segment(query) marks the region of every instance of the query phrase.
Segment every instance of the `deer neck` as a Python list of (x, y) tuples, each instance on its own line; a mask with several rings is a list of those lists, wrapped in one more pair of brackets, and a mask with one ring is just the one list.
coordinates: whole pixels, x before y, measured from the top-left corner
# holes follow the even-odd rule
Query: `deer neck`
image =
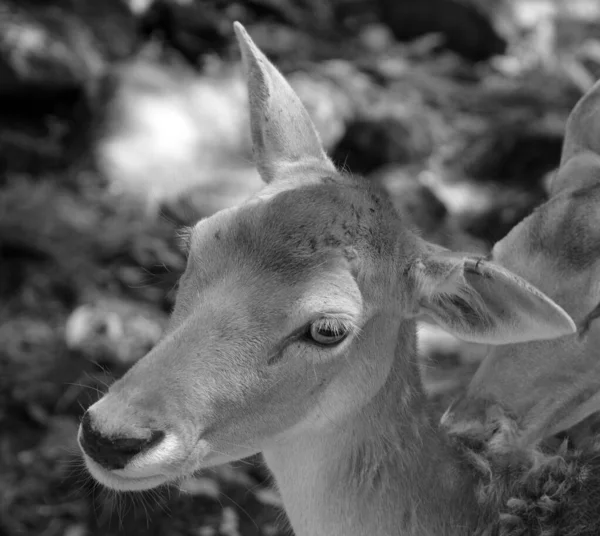
[(297, 536), (363, 536), (367, 534), (387, 535), (438, 536), (463, 535), (466, 528), (476, 524), (477, 509), (472, 476), (431, 418), (422, 386), (416, 355), (416, 332), (414, 323), (404, 323), (398, 327), (397, 342), (390, 341), (394, 357), (391, 368), (382, 386), (371, 400), (348, 416), (324, 430), (299, 433), (276, 443), (273, 447), (264, 450), (265, 459), (276, 479), (290, 520)]

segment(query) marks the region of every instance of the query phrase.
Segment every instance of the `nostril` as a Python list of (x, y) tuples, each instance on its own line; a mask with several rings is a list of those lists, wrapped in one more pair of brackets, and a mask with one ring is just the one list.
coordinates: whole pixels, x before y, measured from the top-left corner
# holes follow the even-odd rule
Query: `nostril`
[(86, 412), (81, 422), (81, 436), (80, 443), (83, 450), (89, 457), (107, 469), (121, 469), (135, 456), (157, 444), (164, 438), (164, 432), (160, 431), (149, 431), (148, 437), (140, 437), (120, 435), (104, 435), (95, 428), (92, 422), (91, 416)]

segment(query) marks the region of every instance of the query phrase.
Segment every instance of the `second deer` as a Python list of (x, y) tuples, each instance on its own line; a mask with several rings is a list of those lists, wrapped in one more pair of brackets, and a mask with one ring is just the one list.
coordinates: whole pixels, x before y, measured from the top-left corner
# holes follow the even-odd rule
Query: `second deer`
[[(84, 413), (78, 438), (88, 470), (98, 482), (114, 490), (143, 490), (178, 481), (203, 468), (262, 452), (281, 492), (288, 516), (297, 536), (446, 536), (511, 534), (514, 519), (500, 515), (514, 490), (531, 485), (532, 465), (526, 455), (494, 469), (490, 463), (481, 469), (481, 451), (449, 437), (433, 420), (422, 387), (416, 348), (416, 317), (425, 313), (454, 335), (470, 341), (498, 344), (564, 336), (575, 332), (575, 324), (564, 310), (527, 282), (498, 265), (476, 257), (450, 252), (425, 242), (407, 228), (385, 194), (362, 179), (339, 173), (325, 154), (309, 116), (287, 82), (250, 39), (241, 25), (235, 26), (247, 73), (255, 160), (266, 187), (249, 201), (199, 222), (189, 231), (187, 268), (181, 280), (171, 325), (164, 339)], [(575, 504), (585, 504), (583, 484)]]
[(534, 445), (540, 441), (569, 429), (600, 410), (600, 322), (595, 322), (600, 313), (600, 81), (578, 103), (568, 120), (560, 167), (551, 184), (550, 198), (494, 246), (492, 259), (532, 283), (564, 308), (578, 326), (578, 333), (550, 340), (506, 345), (492, 348), (473, 379), (466, 395), (446, 416), (446, 425), (455, 429), (459, 426), (470, 426), (469, 422), (485, 421), (485, 412), (496, 405), (514, 416), (519, 426), (517, 442), (523, 446)]

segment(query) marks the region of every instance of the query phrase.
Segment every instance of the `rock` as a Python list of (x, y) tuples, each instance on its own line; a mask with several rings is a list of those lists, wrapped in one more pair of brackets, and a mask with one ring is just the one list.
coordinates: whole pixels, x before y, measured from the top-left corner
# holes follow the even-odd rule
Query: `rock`
[(131, 55), (138, 41), (135, 19), (127, 6), (120, 0), (109, 0), (91, 3), (85, 0), (56, 0), (47, 3), (34, 0), (0, 0), (0, 71), (3, 81), (0, 90), (3, 96), (19, 94), (25, 89), (35, 92), (69, 90), (86, 86), (96, 79), (109, 63)]
[(53, 416), (48, 422), (48, 430), (39, 448), (42, 454), (49, 458), (58, 459), (78, 451), (77, 435), (78, 431), (78, 423), (74, 418), (65, 416)]
[(373, 53), (383, 54), (393, 46), (394, 42), (393, 34), (391, 32), (388, 27), (380, 23), (372, 23), (366, 25), (360, 30), (359, 37), (361, 44), (368, 50)]
[(282, 498), (280, 494), (277, 489), (271, 488), (261, 488), (257, 489), (255, 493), (256, 497), (261, 503), (278, 508), (283, 508), (284, 507)]
[(44, 306), (47, 313), (49, 307), (37, 300), (34, 304), (27, 304), (36, 313), (26, 314), (10, 314), (9, 304), (14, 302), (3, 301), (7, 306), (0, 319), (0, 347), (2, 351), (0, 358), (0, 421), (3, 421), (3, 431), (8, 427), (7, 416), (17, 427), (24, 426), (29, 420), (46, 425), (48, 413), (52, 413), (65, 388), (65, 382), (73, 380), (69, 375), (73, 369), (72, 365), (60, 359), (66, 354), (64, 344), (60, 339), (60, 331), (59, 322), (50, 314), (45, 318), (35, 318), (34, 315), (42, 315), (38, 310)]
[(513, 191), (504, 193), (495, 198), (493, 203), (489, 206), (488, 210), (482, 211), (473, 210), (459, 216), (460, 224), (465, 231), (490, 244), (494, 244), (505, 236), (517, 224), (534, 210), (541, 202), (539, 197), (526, 193)]
[(10, 0), (0, 0), (0, 94), (2, 101), (0, 108), (0, 168), (13, 171), (37, 173), (41, 170), (68, 168), (81, 150), (80, 129), (86, 128), (92, 113), (90, 100), (96, 81), (110, 63), (131, 54), (138, 40), (133, 15), (121, 0), (109, 0), (101, 2), (89, 2), (85, 0), (55, 0), (51, 2)]
[(64, 536), (87, 536), (89, 533), (88, 529), (84, 523), (80, 523), (78, 524), (74, 524), (69, 526), (65, 529)]
[(350, 123), (344, 136), (332, 152), (332, 157), (339, 166), (344, 167), (355, 173), (367, 174), (387, 164), (407, 164), (422, 161), (430, 155), (434, 148), (435, 134), (433, 124), (434, 119), (424, 107), (414, 106), (410, 103), (391, 102), (386, 104), (382, 102), (367, 115), (360, 116)]
[[(181, 196), (193, 190), (201, 191), (205, 189), (213, 193), (216, 204), (205, 208), (204, 216), (244, 199), (263, 185), (252, 163), (250, 135), (247, 119), (248, 109), (246, 89), (241, 66), (227, 67), (219, 64), (201, 76), (184, 67), (168, 66), (161, 62), (139, 57), (113, 71), (103, 84), (104, 106), (99, 118), (93, 151), (97, 168), (109, 182), (115, 192), (121, 192), (140, 202), (150, 214), (156, 214), (161, 205), (175, 202)], [(214, 195), (221, 188), (236, 195), (226, 201), (223, 196)]]
[(297, 72), (288, 77), (289, 82), (307, 109), (319, 133), (325, 149), (329, 150), (337, 144), (345, 133), (348, 121), (355, 115), (356, 111), (349, 95), (340, 87), (333, 83), (325, 77), (305, 72)]
[(426, 240), (454, 250), (466, 251), (486, 255), (488, 250), (484, 243), (462, 230), (456, 217), (448, 211), (444, 203), (431, 188), (422, 182), (418, 167), (409, 167), (387, 166), (370, 175), (369, 179), (385, 189), (391, 195), (392, 201), (398, 212), (403, 215), (410, 224), (416, 228)]
[(151, 307), (135, 302), (131, 302), (114, 298), (96, 300), (93, 304), (82, 305), (75, 309), (68, 319), (65, 328), (65, 343), (70, 350), (82, 352), (87, 359), (105, 361), (120, 367), (129, 367), (148, 352), (159, 340), (168, 321), (168, 316)]
[(221, 492), (218, 482), (212, 478), (195, 476), (184, 480), (177, 488), (181, 491), (193, 495), (202, 495), (218, 500)]
[(506, 51), (507, 43), (496, 31), (488, 18), (472, 3), (461, 0), (379, 0), (378, 4), (381, 11), (382, 21), (388, 24), (397, 39), (403, 41), (412, 40), (426, 34), (437, 33), (443, 35), (445, 47), (474, 62), (484, 61), (493, 56), (502, 54)]
[(221, 534), (225, 536), (241, 536), (241, 533), (239, 529), (239, 516), (237, 512), (234, 508), (230, 507), (224, 507), (222, 513), (222, 520), (219, 529)]
[(445, 177), (443, 172), (439, 171), (434, 172), (428, 171), (421, 176), (421, 180), (434, 191), (439, 198), (444, 202), (460, 229), (491, 247), (495, 243), (502, 238), (518, 223), (543, 201), (545, 197), (542, 188), (532, 192), (519, 187), (500, 186), (493, 183), (483, 183), (469, 180), (464, 177)]
[[(190, 65), (201, 66), (208, 55), (226, 56), (231, 52), (231, 45), (234, 40), (232, 23), (237, 20), (246, 26), (258, 46), (273, 60), (281, 66), (280, 60), (288, 60), (292, 58), (313, 58), (321, 52), (337, 28), (336, 20), (333, 16), (330, 1), (306, 0), (299, 2), (288, 0), (250, 2), (211, 0), (188, 0), (184, 2), (175, 0), (155, 0), (148, 6), (143, 6), (150, 0), (130, 0), (131, 4), (142, 4), (141, 9), (134, 7), (135, 11), (140, 13), (142, 31), (153, 39), (161, 41), (169, 49), (176, 50)], [(320, 39), (321, 35), (326, 35), (327, 39)]]
[(196, 186), (192, 185), (184, 192), (173, 200), (167, 199), (162, 202), (162, 212), (171, 220), (180, 225), (190, 226), (222, 209), (244, 202), (261, 188), (263, 184), (256, 170), (252, 165), (245, 169), (216, 171), (212, 176), (213, 181), (200, 184)]
[(519, 186), (528, 190), (539, 190), (545, 174), (559, 166), (563, 139), (563, 125), (551, 129), (532, 118), (530, 120), (522, 119), (501, 124), (496, 121), (484, 132), (466, 146), (460, 155), (461, 168), (467, 176), (477, 180), (489, 180)]
[(414, 167), (386, 166), (371, 174), (369, 179), (383, 188), (391, 195), (394, 205), (400, 214), (406, 217), (410, 222), (428, 237), (444, 224), (448, 216), (448, 211), (443, 203), (433, 192), (430, 188), (420, 182), (418, 176), (418, 168)]
[(323, 59), (330, 59), (335, 56), (335, 50), (339, 49), (339, 45), (324, 42), (316, 38), (314, 31), (303, 29), (296, 25), (286, 24), (273, 21), (259, 20), (246, 27), (256, 44), (284, 73), (301, 62)]
[[(16, 365), (20, 366), (36, 358), (40, 360), (45, 357), (43, 350), (54, 346), (55, 337), (55, 333), (52, 326), (41, 320), (17, 317), (4, 322), (0, 327), (0, 341), (2, 349), (6, 356), (10, 356), (10, 361), (2, 361), (2, 366), (8, 366), (12, 360)], [(43, 363), (44, 366), (53, 363), (49, 360)]]
[(62, 85), (69, 82), (69, 78), (61, 78), (60, 73), (71, 72), (72, 79), (79, 81), (84, 77), (76, 73), (76, 68), (94, 68), (89, 62), (96, 57), (107, 62), (112, 62), (126, 58), (133, 53), (138, 43), (137, 24), (132, 12), (123, 0), (106, 0), (101, 3), (91, 3), (85, 0), (53, 0), (46, 2), (35, 0), (2, 0), (1, 5), (3, 17), (2, 59), (19, 77), (21, 81), (41, 81), (45, 86)]
[(486, 345), (479, 344), (462, 341), (447, 332), (436, 324), (428, 320), (418, 321), (418, 336), (420, 357), (430, 364), (435, 363), (436, 368), (440, 369), (449, 368), (462, 365), (479, 365), (483, 360), (487, 354), (488, 350)]
[(331, 60), (309, 65), (310, 69), (293, 72), (287, 78), (307, 109), (319, 133), (326, 150), (331, 151), (345, 134), (348, 124), (360, 114), (365, 114), (380, 97), (381, 89), (377, 87), (366, 74), (362, 72), (351, 63), (343, 60)]
[(0, 108), (0, 172), (26, 173), (37, 176), (49, 172), (63, 172), (74, 166), (78, 158), (77, 151), (82, 146), (75, 133), (79, 134), (90, 112), (84, 91), (77, 89), (52, 89), (37, 91), (23, 88), (16, 94), (2, 97)]
[(140, 37), (138, 27), (138, 22), (126, 0), (105, 0), (101, 2), (90, 2), (86, 0), (53, 0), (66, 11), (71, 11), (76, 18), (89, 29), (95, 40), (95, 44), (107, 63), (112, 63), (126, 59), (134, 53), (140, 43)]
[(190, 64), (199, 66), (203, 64), (203, 59), (206, 54), (215, 53), (222, 53), (230, 42), (231, 32), (231, 21), (213, 5), (209, 2), (202, 2), (194, 1), (180, 2), (169, 0), (155, 0), (144, 12), (141, 18), (142, 31), (148, 36), (159, 37), (169, 47), (179, 52)]
[(36, 86), (49, 89), (61, 89), (79, 87), (100, 71), (102, 58), (95, 46), (93, 36), (87, 27), (81, 24), (73, 14), (60, 9), (47, 9), (34, 5), (24, 5), (20, 3), (4, 0), (0, 6), (2, 10), (0, 40), (0, 68), (3, 75), (2, 93), (17, 93), (24, 86)]

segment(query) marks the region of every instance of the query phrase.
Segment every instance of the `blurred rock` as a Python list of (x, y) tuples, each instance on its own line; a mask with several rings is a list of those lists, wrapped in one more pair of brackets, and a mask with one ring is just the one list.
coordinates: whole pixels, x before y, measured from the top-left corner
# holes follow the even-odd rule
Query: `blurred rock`
[(563, 127), (551, 129), (533, 118), (524, 118), (519, 120), (502, 123), (494, 122), (488, 129), (466, 146), (465, 150), (459, 155), (461, 167), (467, 176), (475, 179), (490, 180), (519, 186), (528, 190), (539, 190), (545, 174), (557, 167), (560, 161), (563, 137)]
[[(102, 110), (98, 116), (93, 150), (97, 169), (109, 182), (115, 192), (122, 192), (139, 201), (150, 214), (156, 214), (161, 206), (178, 222), (187, 224), (243, 201), (263, 186), (253, 163), (248, 118), (248, 105), (244, 74), (240, 64), (226, 67), (220, 62), (207, 65), (203, 74), (197, 74), (185, 66), (169, 65), (142, 55), (111, 71), (102, 84)], [(333, 147), (346, 132), (348, 122), (377, 98), (379, 93), (370, 79), (346, 61), (332, 61), (290, 74), (289, 81), (306, 105), (327, 149)], [(420, 139), (416, 120), (411, 121), (412, 134), (402, 130), (401, 139), (387, 139), (387, 149), (392, 155), (375, 156), (375, 162), (395, 157), (399, 150), (392, 144), (407, 145), (414, 151), (423, 150), (414, 147), (427, 142)], [(396, 123), (402, 125), (411, 119), (408, 110), (398, 110)], [(363, 152), (373, 149), (369, 145)], [(376, 144), (378, 140), (367, 140)]]
[[(417, 332), (417, 337), (419, 352), (419, 360), (423, 381), (423, 385), (428, 397), (440, 400), (450, 400), (465, 390), (478, 367), (489, 351), (486, 345), (464, 342), (449, 334), (429, 319), (418, 323)], [(445, 410), (446, 403), (440, 409)]]
[[(37, 357), (39, 359), (43, 354), (42, 349), (52, 347), (55, 339), (55, 334), (52, 326), (40, 320), (36, 320), (23, 317), (21, 318), (14, 318), (9, 322), (3, 322), (0, 326), (0, 342), (2, 346), (2, 350), (18, 364), (21, 364)], [(7, 361), (1, 361), (2, 366), (7, 365)], [(18, 332), (18, 336), (14, 335)]]
[(459, 228), (490, 246), (502, 238), (518, 223), (546, 198), (542, 189), (532, 191), (517, 187), (502, 186), (492, 183), (484, 183), (471, 181), (463, 177), (444, 176), (444, 172), (439, 171), (429, 171), (421, 175), (421, 180), (434, 191), (439, 198), (443, 201), (454, 218)]
[(50, 2), (35, 0), (0, 0), (0, 94), (2, 101), (0, 108), (0, 168), (14, 171), (37, 172), (41, 169), (67, 168), (80, 148), (80, 129), (85, 127), (92, 114), (90, 98), (93, 93), (95, 82), (111, 62), (124, 58), (132, 53), (138, 41), (134, 17), (122, 0), (91, 2), (85, 0), (54, 0)]
[(445, 205), (429, 186), (422, 183), (419, 177), (420, 173), (417, 167), (405, 167), (389, 166), (376, 171), (368, 178), (388, 191), (396, 208), (421, 234), (427, 240), (453, 250), (473, 252), (486, 255), (488, 248), (479, 240), (462, 230), (455, 216), (449, 213)]
[(221, 493), (219, 484), (215, 479), (211, 478), (197, 476), (186, 479), (181, 483), (178, 489), (187, 494), (194, 495), (203, 495), (217, 500)]
[[(328, 60), (339, 56), (340, 40), (330, 39), (319, 38), (314, 28), (292, 24), (286, 24), (264, 19), (257, 19), (256, 21), (246, 26), (257, 46), (285, 73), (299, 63), (318, 60)], [(326, 36), (334, 31), (333, 26)]]
[(0, 173), (12, 172), (36, 175), (46, 172), (58, 171), (62, 172), (74, 166), (78, 159), (83, 145), (81, 135), (83, 126), (90, 116), (91, 112), (84, 92), (80, 89), (64, 90), (49, 89), (40, 92), (22, 88), (18, 94), (3, 96), (0, 105)]
[(434, 411), (438, 416), (442, 415), (454, 400), (465, 392), (480, 363), (487, 356), (488, 349), (486, 345), (464, 342), (449, 334), (427, 317), (417, 323), (417, 337), (419, 352), (419, 363), (423, 382), (423, 386)]
[(506, 42), (496, 31), (488, 18), (472, 3), (462, 0), (379, 0), (378, 4), (381, 11), (382, 21), (389, 25), (396, 38), (402, 41), (412, 40), (420, 36), (431, 33), (438, 33), (443, 36), (445, 47), (474, 62), (484, 61), (495, 55), (503, 54), (507, 46)]
[(89, 533), (88, 529), (83, 523), (71, 525), (66, 528), (63, 536), (87, 536)]
[(369, 77), (350, 62), (342, 60), (331, 60), (315, 64), (311, 64), (309, 69), (293, 72), (288, 76), (288, 80), (306, 107), (321, 137), (323, 143), (327, 151), (332, 150), (345, 134), (349, 123), (359, 115), (367, 113), (381, 97), (381, 88), (375, 85)]
[(226, 536), (242, 536), (239, 525), (239, 515), (237, 511), (232, 507), (224, 507), (222, 513), (222, 519), (221, 523), (219, 527), (220, 533)]
[(201, 76), (182, 66), (168, 66), (162, 63), (139, 57), (113, 71), (103, 84), (103, 110), (99, 118), (94, 145), (95, 164), (102, 175), (109, 180), (115, 192), (122, 192), (139, 201), (150, 214), (156, 214), (161, 205), (173, 202), (193, 189), (198, 190), (205, 188), (214, 191), (222, 187), (234, 197), (225, 201), (219, 196), (213, 197), (218, 204), (205, 208), (206, 215), (247, 198), (262, 185), (252, 163), (246, 88), (241, 66), (230, 68), (219, 64)]
[(168, 199), (163, 202), (161, 211), (165, 216), (178, 225), (190, 226), (222, 209), (237, 205), (247, 200), (250, 196), (258, 191), (263, 185), (259, 176), (254, 166), (250, 165), (246, 169), (228, 170), (222, 174), (216, 170), (213, 176), (213, 181), (204, 183), (197, 186), (192, 185), (183, 193), (173, 200)]
[(329, 43), (337, 38), (338, 25), (332, 11), (332, 1), (304, 0), (300, 2), (293, 0), (264, 1), (224, 0), (129, 0), (132, 7), (140, 16), (143, 34), (164, 44), (169, 49), (177, 51), (190, 65), (202, 66), (207, 56), (216, 55), (225, 56), (231, 52), (231, 44), (235, 42), (232, 25), (237, 20), (246, 26), (258, 46), (279, 65), (292, 59), (322, 57), (323, 47), (329, 47)]
[(2, 10), (0, 40), (0, 66), (3, 82), (1, 88), (3, 94), (17, 92), (24, 86), (36, 86), (42, 89), (64, 89), (82, 86), (99, 73), (103, 65), (103, 58), (89, 27), (84, 23), (70, 10), (66, 10), (58, 2), (50, 6), (32, 2), (19, 2), (12, 0), (3, 0), (0, 6)]
[[(34, 308), (37, 300), (55, 308), (50, 314), (58, 314), (63, 307), (69, 310), (76, 304), (87, 298), (88, 289), (115, 280), (121, 269), (125, 267), (144, 271), (143, 288), (133, 289), (138, 296), (153, 288), (147, 284), (149, 275), (155, 273), (158, 267), (166, 271), (179, 272), (186, 265), (183, 256), (177, 249), (173, 226), (167, 221), (140, 221), (139, 214), (122, 199), (108, 195), (98, 185), (74, 191), (53, 178), (11, 176), (2, 188), (0, 199), (0, 251), (4, 256), (0, 265), (2, 280), (0, 287), (0, 299), (4, 304), (16, 300)], [(80, 183), (84, 183), (84, 177), (79, 177)]]
[(418, 168), (392, 166), (388, 166), (375, 172), (369, 176), (370, 180), (382, 187), (390, 193), (394, 204), (399, 213), (407, 217), (410, 222), (426, 235), (431, 235), (444, 223), (448, 216), (448, 211), (442, 201), (433, 193), (431, 189), (421, 183), (418, 178)]
[(430, 364), (436, 361), (436, 366), (441, 369), (448, 368), (452, 368), (461, 364), (472, 364), (477, 365), (481, 363), (487, 354), (488, 350), (486, 345), (462, 341), (452, 335), (436, 324), (428, 320), (418, 322), (418, 338), (420, 355)]
[(146, 306), (138, 302), (126, 301), (113, 298), (99, 299), (92, 304), (83, 305), (75, 309), (67, 321), (65, 328), (65, 340), (68, 348), (82, 353), (87, 359), (106, 362), (119, 367), (129, 367), (148, 352), (159, 340), (168, 321), (168, 317), (152, 307)]
[[(52, 411), (65, 389), (65, 383), (73, 380), (71, 373), (74, 367), (65, 359), (66, 353), (64, 344), (60, 339), (60, 321), (50, 315), (46, 318), (39, 318), (41, 312), (36, 311), (38, 318), (31, 314), (11, 314), (5, 310), (1, 310), (0, 315), (0, 425), (4, 433), (11, 429), (18, 430), (27, 421), (47, 425), (47, 417)], [(51, 309), (47, 304), (37, 302), (38, 311)]]
[(367, 174), (387, 164), (407, 164), (425, 160), (433, 152), (435, 139), (434, 116), (426, 108), (398, 102), (381, 104), (367, 115), (359, 117), (350, 123), (344, 136), (333, 150), (331, 156), (338, 165), (355, 173)]
[(494, 244), (505, 236), (518, 223), (532, 212), (543, 201), (543, 196), (513, 189), (513, 190), (494, 193), (490, 190), (490, 202), (486, 209), (476, 208), (465, 212), (458, 217), (461, 227), (467, 232), (490, 244)]
[(77, 434), (78, 432), (78, 423), (73, 417), (59, 416), (54, 416), (48, 423), (48, 430), (39, 448), (42, 453), (49, 458), (58, 459), (63, 458), (68, 455), (72, 455), (78, 452)]
[(389, 28), (383, 24), (379, 23), (372, 23), (364, 26), (360, 31), (359, 38), (363, 46), (372, 53), (384, 53), (394, 45), (394, 37)]
[(54, 0), (50, 2), (35, 0), (1, 0), (0, 5), (0, 71), (3, 75), (0, 90), (4, 95), (27, 86), (42, 89), (60, 89), (78, 87), (86, 84), (100, 73), (106, 63), (125, 58), (132, 53), (138, 41), (135, 19), (125, 3), (120, 0), (106, 0), (102, 2), (89, 2), (85, 0)]
[(325, 149), (330, 150), (345, 134), (348, 121), (355, 116), (356, 110), (349, 95), (343, 88), (338, 86), (326, 77), (314, 73), (298, 72), (291, 75), (288, 80), (306, 107), (318, 131)]
[(210, 1), (193, 1), (181, 2), (170, 0), (155, 0), (150, 4), (141, 17), (141, 24), (142, 30), (146, 35), (159, 38), (169, 47), (179, 52), (190, 64), (201, 66), (205, 55), (212, 53), (222, 53), (229, 44), (232, 30), (232, 21)]

